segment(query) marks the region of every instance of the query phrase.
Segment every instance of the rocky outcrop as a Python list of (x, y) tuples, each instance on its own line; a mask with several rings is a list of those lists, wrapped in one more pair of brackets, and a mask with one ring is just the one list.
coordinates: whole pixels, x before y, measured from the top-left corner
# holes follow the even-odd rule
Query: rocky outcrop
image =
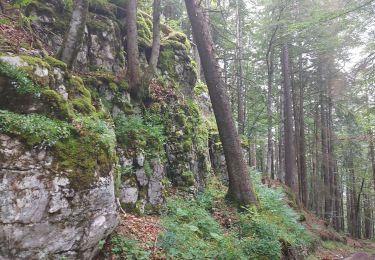
[[(50, 56), (46, 56), (41, 50), (20, 49), (18, 54), (0, 53), (0, 259), (93, 259), (98, 249), (99, 241), (105, 239), (117, 224), (116, 196), (124, 209), (144, 213), (157, 213), (163, 204), (169, 187), (178, 186), (185, 194), (194, 195), (203, 187), (210, 170), (210, 160), (208, 152), (208, 131), (205, 123), (207, 110), (202, 114), (193, 91), (197, 79), (195, 67), (190, 56), (190, 44), (185, 35), (171, 31), (162, 37), (157, 79), (151, 85), (152, 104), (140, 106), (132, 101), (127, 91), (124, 50), (126, 39), (122, 14), (113, 5), (103, 6), (91, 6), (83, 42), (75, 67), (76, 73), (67, 70), (67, 65), (51, 57), (61, 46), (71, 14), (65, 0), (31, 1), (26, 10), (26, 15), (33, 16), (32, 26)], [(151, 47), (151, 19), (141, 14), (138, 18), (141, 67), (146, 67)], [(126, 122), (134, 122), (135, 127)]]
[(72, 188), (70, 181), (63, 172), (55, 172), (52, 166), (56, 159), (52, 153), (44, 148), (30, 148), (20, 140), (0, 133), (0, 225), (0, 259), (9, 259), (91, 259), (98, 250), (98, 242), (109, 234), (117, 224), (117, 214), (115, 202), (113, 178), (111, 174), (105, 177), (100, 177), (90, 188), (82, 190), (76, 190)]
[(64, 64), (50, 57), (43, 59), (24, 55), (22, 56), (9, 55), (0, 57), (0, 245), (0, 259), (91, 259), (98, 251), (99, 241), (106, 238), (116, 226), (118, 214), (115, 199), (113, 174), (114, 156), (114, 131), (96, 114), (100, 107), (95, 107), (91, 96), (79, 77), (68, 75)]

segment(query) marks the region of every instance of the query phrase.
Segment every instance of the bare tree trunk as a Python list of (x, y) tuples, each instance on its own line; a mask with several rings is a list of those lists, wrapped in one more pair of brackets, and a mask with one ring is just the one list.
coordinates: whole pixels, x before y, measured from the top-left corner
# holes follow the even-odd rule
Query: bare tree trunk
[(2, 0), (0, 0), (0, 14), (5, 14), (5, 6)]
[[(199, 55), (198, 50), (195, 44), (195, 40), (193, 38), (194, 43), (193, 48), (193, 57), (196, 64), (197, 78), (198, 80), (202, 80), (203, 82), (201, 71), (201, 64)], [(224, 66), (226, 66), (226, 60), (224, 55)], [(226, 77), (226, 75), (223, 76)], [(225, 80), (226, 82), (226, 79)]]
[[(291, 91), (292, 95), (292, 109), (294, 121), (295, 136), (294, 140), (295, 142), (294, 144), (296, 156), (296, 162), (298, 181), (298, 188), (299, 186), (298, 195), (299, 199), (302, 203), (302, 198), (301, 189), (302, 187), (301, 182), (301, 178), (300, 157), (300, 142), (299, 144), (300, 123), (299, 114), (300, 116), (299, 108), (299, 104), (298, 100), (299, 96), (297, 93), (297, 85), (294, 79), (294, 76), (292, 76), (291, 87), (292, 87)], [(293, 72), (293, 67), (292, 70)]]
[(329, 80), (327, 92), (328, 92), (327, 97), (328, 95), (327, 126), (327, 131), (328, 147), (329, 179), (329, 188), (330, 202), (330, 206), (329, 210), (331, 218), (331, 224), (333, 220), (334, 221), (336, 209), (335, 208), (336, 203), (335, 202), (337, 198), (336, 199), (335, 192), (335, 186), (334, 182), (336, 176), (335, 165), (334, 147), (333, 142), (334, 136), (332, 122), (333, 122), (332, 115), (333, 104), (332, 99), (332, 93), (331, 84), (330, 80)]
[(160, 26), (161, 4), (161, 0), (154, 0), (153, 5), (153, 28), (152, 32), (153, 36), (152, 41), (152, 46), (151, 53), (147, 69), (142, 78), (142, 82), (140, 92), (140, 96), (146, 101), (150, 96), (149, 88), (150, 82), (153, 78), (156, 73), (157, 67), (160, 51), (160, 41), (161, 37), (160, 33)]
[(288, 44), (285, 42), (282, 47), (281, 61), (282, 67), (283, 77), (284, 107), (284, 111), (285, 117), (284, 124), (285, 134), (284, 132), (285, 154), (285, 182), (291, 189), (295, 194), (298, 202), (298, 184), (296, 164), (296, 159), (294, 145), (293, 121), (292, 114), (292, 109), (291, 86), (291, 77), (289, 61), (289, 57)]
[(299, 92), (299, 130), (298, 137), (299, 151), (298, 158), (299, 156), (300, 177), (299, 175), (300, 181), (301, 199), (304, 206), (307, 207), (308, 203), (308, 194), (306, 170), (306, 160), (305, 137), (305, 131), (304, 108), (304, 88), (305, 80), (303, 76), (303, 72), (302, 55), (300, 55), (299, 58), (299, 87), (300, 85)]
[(285, 119), (284, 106), (284, 97), (283, 93), (281, 93), (279, 103), (279, 112), (281, 120), (280, 119), (279, 130), (279, 149), (278, 147), (279, 153), (279, 164), (278, 169), (279, 167), (278, 175), (278, 179), (283, 182), (285, 183), (285, 148), (284, 150), (285, 144), (284, 146), (285, 137), (284, 139), (285, 134), (284, 123)]
[(156, 70), (159, 56), (160, 48), (160, 37), (161, 39), (160, 30), (160, 25), (161, 5), (161, 0), (154, 0), (153, 5), (153, 28), (152, 32), (153, 36), (152, 47), (151, 55), (149, 63), (150, 68), (152, 69), (153, 73), (154, 74)]
[(272, 82), (274, 69), (273, 66), (273, 53), (271, 50), (267, 56), (267, 83), (268, 87), (267, 100), (267, 118), (268, 116), (267, 123), (267, 155), (266, 170), (267, 176), (271, 176), (272, 170), (272, 161), (273, 147), (272, 142), (273, 144), (272, 135)]
[(242, 57), (242, 31), (241, 29), (242, 25), (242, 21), (240, 15), (240, 0), (237, 0), (236, 3), (237, 7), (236, 8), (236, 60), (237, 70), (236, 68), (237, 97), (237, 107), (238, 119), (237, 117), (238, 125), (238, 131), (240, 135), (244, 135), (244, 124), (245, 120), (244, 115), (244, 103), (243, 78)]
[(250, 144), (250, 166), (253, 167), (255, 168), (253, 169), (257, 169), (257, 155), (256, 142), (255, 137), (253, 143)]
[(373, 182), (374, 188), (375, 190), (375, 156), (374, 141), (373, 134), (371, 130), (368, 131), (369, 137), (369, 152), (372, 168), (373, 178)]
[(201, 8), (195, 0), (185, 0), (186, 7), (191, 24), (194, 37), (196, 41), (209, 91), (214, 112), (218, 127), (220, 138), (222, 143), (227, 166), (229, 181), (228, 197), (235, 201), (241, 205), (257, 204), (257, 200), (252, 186), (247, 166), (243, 154), (239, 137), (232, 118), (230, 105), (225, 90), (226, 88), (222, 80), (217, 61), (215, 55), (212, 38), (210, 32), (209, 27)]
[(314, 183), (316, 183), (315, 188), (317, 188), (319, 192), (316, 192), (316, 189), (312, 189), (312, 193), (315, 199), (315, 208), (314, 208), (316, 212), (319, 216), (323, 217), (323, 212), (321, 208), (321, 202), (325, 203), (324, 202), (324, 186), (322, 190), (322, 188), (320, 184), (321, 182), (321, 176), (319, 171), (321, 164), (321, 157), (319, 151), (319, 145), (321, 142), (321, 136), (319, 133), (319, 129), (321, 129), (321, 124), (319, 114), (319, 110), (320, 109), (316, 108), (314, 122), (315, 122), (314, 127), (314, 154), (313, 167), (314, 177), (315, 175)]
[(319, 75), (320, 76), (319, 80), (320, 90), (319, 101), (320, 107), (321, 129), (321, 138), (322, 168), (321, 170), (324, 183), (324, 219), (330, 222), (331, 220), (331, 203), (332, 198), (330, 195), (330, 174), (329, 151), (328, 129), (327, 106), (327, 89), (326, 85), (327, 83), (325, 77), (325, 73), (326, 67), (321, 67), (324, 66), (326, 61), (320, 60), (318, 65)]
[(75, 0), (72, 14), (68, 30), (65, 35), (64, 40), (62, 46), (57, 55), (59, 59), (66, 63), (69, 68), (72, 68), (75, 61), (78, 53), (82, 44), (86, 22), (89, 4), (89, 0)]
[(136, 18), (137, 14), (137, 0), (128, 0), (126, 3), (126, 18), (127, 40), (127, 59), (128, 71), (127, 69), (130, 94), (136, 99), (140, 99), (140, 78), (139, 55), (137, 35), (137, 22)]
[(364, 194), (364, 200), (363, 198), (364, 204), (364, 238), (365, 238), (369, 239), (373, 237), (373, 229), (372, 206), (373, 206), (369, 197), (368, 194)]

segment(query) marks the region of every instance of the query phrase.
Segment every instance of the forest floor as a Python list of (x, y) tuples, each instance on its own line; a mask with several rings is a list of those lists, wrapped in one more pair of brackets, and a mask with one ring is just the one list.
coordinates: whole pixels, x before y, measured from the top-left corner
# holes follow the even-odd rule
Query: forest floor
[[(375, 260), (375, 241), (353, 239), (343, 234), (337, 232), (324, 221), (311, 212), (300, 208), (286, 196), (284, 198), (284, 204), (288, 205), (301, 215), (300, 223), (317, 238), (317, 242), (313, 248), (308, 249), (310, 254), (305, 260), (333, 260), (337, 259), (358, 260)], [(120, 259), (116, 257), (116, 250), (128, 250), (133, 244), (126, 245), (127, 248), (118, 248), (120, 243), (116, 243), (116, 237), (125, 237), (130, 240), (136, 241), (139, 250), (133, 253), (136, 255), (141, 250), (148, 252), (147, 257), (137, 259), (148, 259), (157, 260), (166, 259), (161, 248), (158, 247), (158, 240), (159, 236), (164, 230), (161, 221), (162, 216), (140, 216), (127, 213), (121, 215), (120, 222), (115, 231), (104, 245), (100, 259)], [(239, 221), (237, 210), (233, 207), (225, 203), (220, 203), (221, 206), (212, 208), (211, 215), (215, 220), (224, 230), (228, 230)], [(288, 190), (284, 185), (277, 181), (267, 179), (264, 183), (271, 189), (282, 188), (287, 195)]]
[[(375, 241), (353, 239), (348, 237), (339, 236), (339, 234), (324, 226), (324, 222), (312, 214), (305, 211), (306, 219), (304, 223), (307, 228), (322, 238), (321, 242), (316, 249), (306, 260), (334, 260), (338, 259), (363, 260), (375, 260)], [(161, 251), (157, 246), (157, 240), (162, 228), (159, 223), (160, 219), (158, 216), (139, 216), (127, 213), (121, 215), (120, 223), (114, 233), (128, 237), (139, 242), (139, 245), (145, 250), (152, 253), (150, 259), (155, 260), (166, 259), (160, 256)], [(231, 212), (213, 212), (215, 219), (224, 226), (233, 221)], [(104, 252), (110, 252), (112, 249), (112, 245), (108, 242), (104, 247)], [(100, 259), (116, 259), (116, 257), (111, 257), (99, 258)], [(359, 256), (364, 256), (365, 254), (369, 258), (359, 258)], [(351, 259), (350, 257), (354, 255)]]
[[(375, 241), (354, 239), (337, 232), (324, 221), (309, 211), (300, 208), (289, 200), (287, 195), (284, 199), (284, 203), (303, 216), (300, 221), (302, 225), (318, 238), (318, 242), (315, 247), (310, 253), (306, 260), (333, 260), (340, 259), (375, 260)], [(131, 240), (137, 241), (139, 248), (150, 253), (146, 259), (159, 260), (164, 259), (162, 250), (158, 246), (158, 237), (164, 230), (162, 225), (160, 216), (140, 216), (128, 213), (121, 214), (120, 223), (111, 237), (121, 236), (129, 238)], [(225, 203), (218, 207), (212, 208), (211, 215), (220, 226), (226, 230), (230, 229), (235, 223), (239, 221), (236, 209)], [(104, 246), (103, 253), (107, 256), (99, 259), (119, 259), (111, 255), (116, 249), (116, 243), (107, 242)], [(281, 188), (288, 194), (288, 190), (284, 185), (277, 181), (271, 180), (267, 180), (263, 183), (272, 189)]]

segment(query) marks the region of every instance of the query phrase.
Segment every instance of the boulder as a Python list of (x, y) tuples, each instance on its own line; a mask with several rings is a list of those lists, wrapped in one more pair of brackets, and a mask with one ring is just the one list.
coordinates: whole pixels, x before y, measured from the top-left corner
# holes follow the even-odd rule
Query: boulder
[(65, 172), (56, 172), (51, 166), (55, 159), (52, 153), (44, 148), (31, 148), (19, 140), (0, 133), (0, 245), (0, 259), (93, 259), (99, 248), (99, 241), (106, 238), (116, 226), (118, 215), (115, 200), (113, 176), (110, 171), (107, 176), (101, 177), (87, 189), (79, 190), (72, 188), (70, 181)]

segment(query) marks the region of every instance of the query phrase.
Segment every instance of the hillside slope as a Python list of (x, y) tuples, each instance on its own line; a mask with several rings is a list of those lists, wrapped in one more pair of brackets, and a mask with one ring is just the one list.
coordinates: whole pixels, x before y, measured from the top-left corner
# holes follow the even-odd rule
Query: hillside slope
[[(129, 97), (126, 73), (124, 15), (122, 10), (103, 0), (91, 5), (83, 43), (73, 70), (68, 70), (66, 64), (54, 58), (63, 40), (71, 10), (64, 0), (32, 1), (18, 11), (1, 16), (0, 23), (0, 242), (0, 259), (149, 259), (333, 259), (335, 254), (347, 255), (352, 251), (373, 250), (372, 243), (351, 240), (333, 231), (312, 214), (299, 208), (286, 188), (278, 182), (266, 180), (263, 185), (259, 173), (253, 172), (260, 208), (237, 209), (225, 200), (227, 178), (224, 158), (205, 85), (197, 80), (196, 68), (191, 56), (190, 42), (184, 34), (168, 29), (163, 35), (157, 77), (150, 82), (151, 101), (146, 104), (136, 102)], [(141, 12), (138, 17), (141, 68), (146, 67), (151, 45), (151, 19)], [(243, 142), (244, 152), (248, 151), (248, 144)], [(344, 251), (334, 251), (345, 244)], [(317, 248), (317, 256), (310, 255)], [(23, 15), (35, 17), (27, 20)], [(362, 250), (352, 248), (358, 245)]]

